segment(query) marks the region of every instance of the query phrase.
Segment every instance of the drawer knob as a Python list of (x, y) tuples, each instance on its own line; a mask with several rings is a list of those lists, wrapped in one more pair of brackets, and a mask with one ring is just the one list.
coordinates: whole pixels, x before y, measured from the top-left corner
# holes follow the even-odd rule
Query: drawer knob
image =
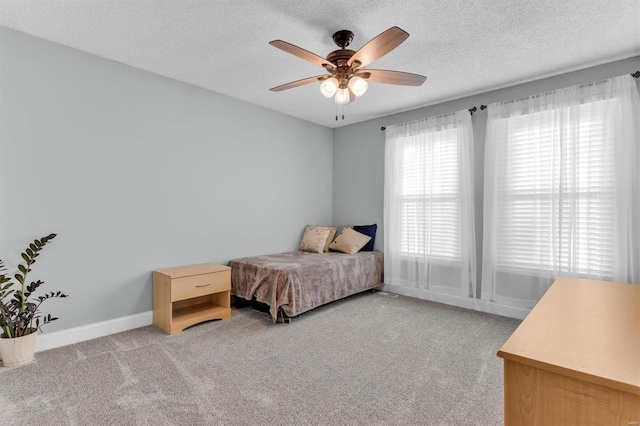
[(210, 283), (204, 283), (206, 284), (201, 284), (195, 286), (197, 287), (206, 287), (212, 284)]

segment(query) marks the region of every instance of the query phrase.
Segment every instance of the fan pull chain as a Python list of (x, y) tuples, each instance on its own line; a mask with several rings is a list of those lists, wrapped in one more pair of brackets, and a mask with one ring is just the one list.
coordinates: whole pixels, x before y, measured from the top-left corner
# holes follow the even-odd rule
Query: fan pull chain
[(338, 108), (337, 104), (335, 105), (336, 109), (336, 113), (335, 120), (338, 121)]

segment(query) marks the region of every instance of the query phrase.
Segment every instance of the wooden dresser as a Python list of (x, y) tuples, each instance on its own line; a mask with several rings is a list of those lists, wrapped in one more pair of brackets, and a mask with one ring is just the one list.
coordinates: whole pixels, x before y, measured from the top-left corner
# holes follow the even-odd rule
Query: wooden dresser
[(632, 426), (640, 425), (640, 285), (559, 277), (497, 354), (504, 360), (505, 425), (575, 425)]
[(227, 319), (231, 317), (230, 300), (231, 280), (229, 267), (212, 264), (201, 264), (158, 270), (153, 272), (153, 324), (170, 334), (179, 333), (188, 327), (204, 321), (216, 319)]

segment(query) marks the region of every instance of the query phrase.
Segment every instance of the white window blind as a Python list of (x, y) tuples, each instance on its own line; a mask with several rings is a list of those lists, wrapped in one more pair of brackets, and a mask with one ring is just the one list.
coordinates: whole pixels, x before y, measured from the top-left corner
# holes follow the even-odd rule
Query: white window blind
[[(613, 131), (611, 126), (605, 126), (605, 102), (592, 102), (578, 106), (579, 121), (570, 125), (568, 112), (548, 111), (522, 115), (502, 120), (501, 126), (506, 126), (504, 147), (498, 154), (499, 167), (498, 182), (498, 206), (497, 263), (499, 269), (517, 271), (554, 271), (560, 269), (587, 276), (612, 278), (614, 266), (615, 175)], [(567, 121), (559, 126), (556, 120)]]
[(428, 141), (419, 141), (409, 136), (401, 137), (395, 140), (399, 148), (398, 171), (398, 182), (400, 189), (396, 201), (401, 205), (400, 228), (401, 253), (406, 256), (426, 256), (459, 262), (461, 254), (460, 225), (460, 154), (456, 138), (457, 134), (454, 129), (444, 129), (432, 132)]

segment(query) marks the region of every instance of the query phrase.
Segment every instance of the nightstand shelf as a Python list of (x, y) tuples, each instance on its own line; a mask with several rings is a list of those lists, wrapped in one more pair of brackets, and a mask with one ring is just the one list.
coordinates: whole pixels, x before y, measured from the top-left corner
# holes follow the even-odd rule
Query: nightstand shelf
[(205, 321), (220, 318), (227, 313), (228, 313), (229, 309), (212, 303), (198, 303), (200, 304), (174, 309), (172, 315), (172, 321), (173, 325), (183, 329), (194, 324)]
[(186, 328), (204, 321), (216, 319), (227, 319), (231, 317), (230, 300), (230, 268), (225, 266), (210, 264), (202, 264), (154, 271), (153, 318), (154, 324), (169, 334), (173, 334), (181, 332)]

